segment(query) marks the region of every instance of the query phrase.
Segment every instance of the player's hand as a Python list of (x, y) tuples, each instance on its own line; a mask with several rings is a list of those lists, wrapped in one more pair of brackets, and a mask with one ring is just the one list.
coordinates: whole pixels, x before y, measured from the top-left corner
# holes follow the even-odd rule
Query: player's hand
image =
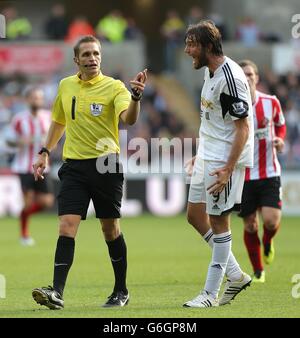
[(196, 156), (193, 157), (185, 163), (184, 167), (186, 172), (188, 176), (192, 176), (194, 165), (196, 158)]
[(35, 181), (37, 181), (40, 179), (42, 179), (43, 181), (44, 177), (43, 174), (46, 167), (47, 167), (48, 161), (48, 155), (45, 153), (40, 154), (37, 161), (34, 165), (33, 163), (33, 173)]
[(278, 137), (274, 137), (273, 144), (276, 149), (278, 153), (282, 153), (283, 151), (284, 146), (284, 142), (282, 138)]
[(144, 71), (138, 73), (133, 80), (130, 81), (131, 90), (132, 90), (134, 96), (137, 96), (142, 95), (143, 92), (145, 88), (145, 84), (147, 80), (147, 69), (142, 70)]
[(210, 176), (217, 176), (217, 180), (211, 185), (207, 187), (208, 192), (213, 195), (216, 194), (221, 193), (228, 182), (232, 173), (232, 169), (231, 171), (228, 167), (222, 167), (210, 173)]

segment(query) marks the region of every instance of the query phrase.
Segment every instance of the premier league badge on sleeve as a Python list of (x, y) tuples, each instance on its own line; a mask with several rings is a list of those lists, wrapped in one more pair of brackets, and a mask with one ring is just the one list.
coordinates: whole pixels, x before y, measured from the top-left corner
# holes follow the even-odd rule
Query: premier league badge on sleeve
[(100, 115), (102, 111), (103, 105), (94, 103), (93, 103), (91, 104), (90, 105), (90, 111), (92, 115), (96, 117)]

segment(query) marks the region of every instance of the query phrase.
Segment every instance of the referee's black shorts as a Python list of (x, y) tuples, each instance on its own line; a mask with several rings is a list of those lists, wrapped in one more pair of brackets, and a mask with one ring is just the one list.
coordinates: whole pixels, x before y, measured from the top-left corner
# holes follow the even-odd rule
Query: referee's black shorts
[(58, 173), (61, 183), (60, 190), (58, 196), (58, 215), (60, 216), (69, 214), (80, 215), (82, 220), (86, 219), (87, 212), (90, 201), (92, 199), (96, 213), (96, 218), (120, 218), (121, 201), (123, 192), (123, 177), (122, 166), (118, 160), (118, 156), (114, 156), (116, 172), (114, 173), (109, 172), (101, 173), (97, 170), (97, 159), (77, 160), (67, 159), (59, 169)]
[(241, 211), (239, 214), (240, 217), (245, 217), (255, 212), (258, 208), (263, 207), (270, 207), (278, 209), (281, 209), (282, 204), (281, 195), (281, 182), (280, 177), (272, 177), (270, 178), (255, 180), (245, 181), (243, 190), (241, 207)]

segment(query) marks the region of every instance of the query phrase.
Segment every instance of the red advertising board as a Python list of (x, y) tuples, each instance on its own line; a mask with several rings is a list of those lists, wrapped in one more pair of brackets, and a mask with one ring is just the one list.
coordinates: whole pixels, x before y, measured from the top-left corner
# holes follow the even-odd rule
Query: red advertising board
[(63, 66), (64, 62), (64, 51), (62, 47), (45, 45), (9, 45), (3, 44), (0, 48), (0, 72), (3, 74), (9, 74), (17, 72), (28, 74), (45, 74), (57, 71)]

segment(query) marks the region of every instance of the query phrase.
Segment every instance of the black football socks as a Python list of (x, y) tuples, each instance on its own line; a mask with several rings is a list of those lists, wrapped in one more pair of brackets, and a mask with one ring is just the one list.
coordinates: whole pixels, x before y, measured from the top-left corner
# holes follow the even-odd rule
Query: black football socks
[(74, 238), (64, 236), (60, 236), (58, 239), (56, 248), (54, 268), (53, 288), (60, 293), (62, 297), (64, 289), (69, 270), (73, 262), (75, 243)]
[(106, 241), (108, 248), (114, 272), (115, 278), (115, 282), (114, 291), (123, 291), (126, 295), (128, 292), (126, 285), (127, 260), (127, 247), (123, 235), (121, 233), (119, 237), (112, 241)]

